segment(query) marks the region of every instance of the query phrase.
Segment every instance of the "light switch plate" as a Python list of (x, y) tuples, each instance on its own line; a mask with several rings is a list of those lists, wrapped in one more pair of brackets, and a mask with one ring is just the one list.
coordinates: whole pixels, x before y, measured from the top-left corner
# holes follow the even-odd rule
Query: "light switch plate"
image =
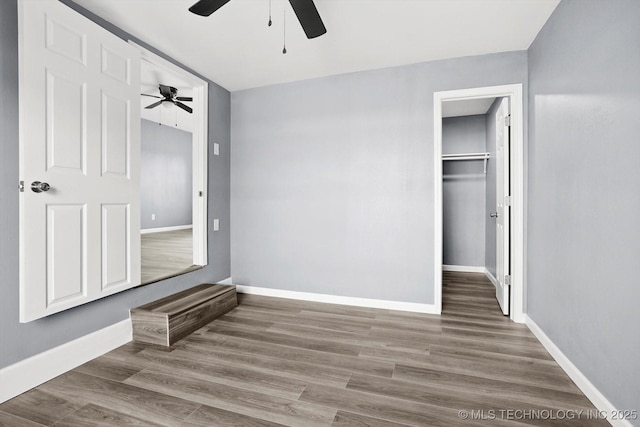
[(213, 148), (214, 148), (213, 152), (214, 150), (214, 155), (219, 155), (219, 145), (218, 143), (214, 143)]
[(213, 222), (213, 229), (214, 231), (218, 231), (219, 229), (219, 219), (214, 219)]

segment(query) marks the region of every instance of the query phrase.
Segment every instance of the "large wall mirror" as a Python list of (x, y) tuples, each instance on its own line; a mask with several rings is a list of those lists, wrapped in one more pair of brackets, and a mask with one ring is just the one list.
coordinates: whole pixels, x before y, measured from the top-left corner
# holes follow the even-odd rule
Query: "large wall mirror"
[(141, 278), (142, 285), (151, 283), (201, 268), (206, 262), (206, 214), (206, 172), (206, 146), (205, 142), (206, 122), (206, 83), (187, 72), (142, 49), (141, 72), (141, 166), (140, 170)]

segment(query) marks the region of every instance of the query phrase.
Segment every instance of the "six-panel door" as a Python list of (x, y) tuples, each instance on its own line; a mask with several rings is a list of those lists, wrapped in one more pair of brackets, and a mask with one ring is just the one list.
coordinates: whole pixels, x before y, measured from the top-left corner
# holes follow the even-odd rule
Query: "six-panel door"
[[(139, 115), (139, 51), (56, 0), (44, 1), (25, 0), (20, 2), (20, 116), (21, 124), (20, 159), (20, 179), (25, 181), (25, 189), (20, 196), (21, 322), (30, 321), (140, 284), (139, 189), (140, 122)], [(30, 188), (33, 181), (47, 182), (51, 188), (47, 191), (35, 192)]]

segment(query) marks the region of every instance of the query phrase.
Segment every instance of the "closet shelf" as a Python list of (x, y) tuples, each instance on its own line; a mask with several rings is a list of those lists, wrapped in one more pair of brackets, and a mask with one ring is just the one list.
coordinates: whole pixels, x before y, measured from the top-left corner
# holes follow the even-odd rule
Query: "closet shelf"
[(480, 153), (471, 153), (449, 154), (442, 154), (442, 161), (463, 160), (484, 160), (484, 173), (487, 174), (487, 162), (490, 157), (490, 153), (486, 152)]

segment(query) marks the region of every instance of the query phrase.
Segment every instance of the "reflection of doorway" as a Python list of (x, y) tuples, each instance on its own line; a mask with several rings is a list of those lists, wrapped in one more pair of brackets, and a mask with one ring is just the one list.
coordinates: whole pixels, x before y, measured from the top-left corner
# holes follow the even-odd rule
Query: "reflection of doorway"
[[(505, 119), (505, 114), (495, 121), (495, 127), (502, 126), (509, 128), (511, 154), (505, 157), (504, 170), (510, 184), (503, 201), (509, 212), (497, 212), (500, 217), (510, 219), (510, 232), (502, 234), (505, 251), (504, 276), (501, 283), (494, 283), (497, 298), (502, 300), (503, 312), (509, 311), (510, 318), (518, 322), (524, 322), (524, 224), (523, 193), (524, 183), (523, 166), (524, 162), (522, 84), (510, 85), (439, 92), (434, 93), (434, 192), (435, 196), (434, 225), (435, 233), (434, 238), (435, 272), (434, 270), (435, 303), (437, 307), (442, 308), (443, 226), (443, 171), (442, 160), (454, 160), (443, 155), (443, 114), (445, 104), (454, 103), (458, 105), (474, 104), (478, 101), (485, 100), (490, 103), (495, 98), (505, 97), (511, 107), (510, 117)], [(484, 155), (489, 153), (467, 153), (467, 160), (481, 160), (488, 162), (482, 158), (478, 159), (470, 154), (480, 154)], [(492, 214), (491, 217), (496, 218), (495, 212), (486, 212)], [(496, 238), (496, 247), (500, 244)], [(508, 291), (503, 290), (507, 285)], [(493, 161), (497, 161), (497, 156)]]
[[(147, 284), (188, 272), (206, 266), (207, 252), (206, 202), (207, 196), (206, 174), (207, 156), (207, 83), (140, 47), (142, 53), (141, 70), (141, 93), (151, 96), (141, 96), (141, 169), (140, 189), (141, 196), (141, 283)], [(151, 109), (144, 108), (158, 102), (161, 95), (159, 85), (169, 86), (175, 89), (183, 104), (192, 109), (192, 114), (170, 102), (163, 102)]]

